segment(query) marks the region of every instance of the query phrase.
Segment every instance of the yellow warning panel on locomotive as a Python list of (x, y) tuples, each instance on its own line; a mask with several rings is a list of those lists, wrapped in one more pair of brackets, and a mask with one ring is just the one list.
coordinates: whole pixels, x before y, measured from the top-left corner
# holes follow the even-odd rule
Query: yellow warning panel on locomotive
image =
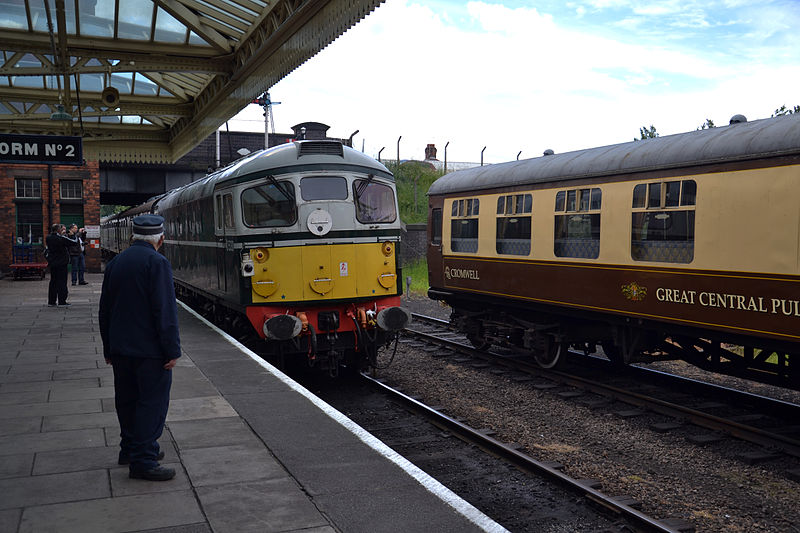
[(269, 303), (343, 299), (392, 295), (398, 293), (396, 268), (395, 243), (391, 242), (379, 243), (372, 243), (271, 248), (266, 254), (263, 250), (250, 250), (250, 256), (254, 261), (255, 271), (251, 279), (253, 303)]

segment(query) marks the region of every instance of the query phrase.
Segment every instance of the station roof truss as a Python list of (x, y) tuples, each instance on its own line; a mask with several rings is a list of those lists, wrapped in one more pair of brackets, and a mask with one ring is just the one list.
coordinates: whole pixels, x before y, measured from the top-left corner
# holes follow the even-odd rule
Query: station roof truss
[(8, 133), (82, 136), (84, 158), (110, 162), (168, 163), (176, 161), (260, 95), (379, 6), (380, 0), (0, 0), (0, 131)]

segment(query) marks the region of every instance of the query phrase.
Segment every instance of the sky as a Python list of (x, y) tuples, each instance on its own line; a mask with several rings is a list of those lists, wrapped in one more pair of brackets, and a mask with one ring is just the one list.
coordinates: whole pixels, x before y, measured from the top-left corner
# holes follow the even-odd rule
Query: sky
[[(313, 120), (330, 125), (329, 136), (345, 138), (358, 129), (353, 145), (374, 158), (395, 159), (400, 138), (400, 159), (423, 159), (426, 144), (435, 144), (441, 161), (448, 141), (447, 161), (476, 162), (495, 163), (540, 156), (548, 148), (557, 153), (633, 141), (642, 126), (655, 126), (661, 136), (696, 130), (709, 118), (718, 126), (727, 125), (731, 116), (743, 113), (750, 121), (770, 117), (779, 106), (800, 106), (800, 0), (661, 0), (563, 0), (524, 1), (388, 0), (354, 27), (270, 89), (275, 126), (277, 132), (289, 132), (294, 124)], [(263, 110), (251, 104), (228, 123), (232, 131), (264, 131)]]

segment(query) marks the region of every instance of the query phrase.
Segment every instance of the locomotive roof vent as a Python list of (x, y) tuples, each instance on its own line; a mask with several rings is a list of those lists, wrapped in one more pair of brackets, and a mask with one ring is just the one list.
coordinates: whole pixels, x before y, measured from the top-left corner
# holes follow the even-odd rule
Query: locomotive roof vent
[(551, 149), (546, 149), (543, 153), (544, 156), (548, 156), (553, 155), (556, 153)]
[(301, 141), (297, 143), (299, 145), (298, 158), (309, 155), (330, 155), (344, 157), (342, 143), (338, 141)]
[(747, 119), (744, 115), (740, 114), (736, 114), (731, 117), (729, 123), (730, 124), (746, 123)]

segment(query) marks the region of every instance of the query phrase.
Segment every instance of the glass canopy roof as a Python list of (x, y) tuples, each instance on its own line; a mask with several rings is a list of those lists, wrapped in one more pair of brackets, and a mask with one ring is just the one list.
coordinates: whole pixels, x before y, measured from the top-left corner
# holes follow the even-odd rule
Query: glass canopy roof
[(102, 160), (170, 162), (179, 158), (237, 112), (375, 8), (381, 0), (0, 0), (0, 132), (83, 136), (85, 157)]

